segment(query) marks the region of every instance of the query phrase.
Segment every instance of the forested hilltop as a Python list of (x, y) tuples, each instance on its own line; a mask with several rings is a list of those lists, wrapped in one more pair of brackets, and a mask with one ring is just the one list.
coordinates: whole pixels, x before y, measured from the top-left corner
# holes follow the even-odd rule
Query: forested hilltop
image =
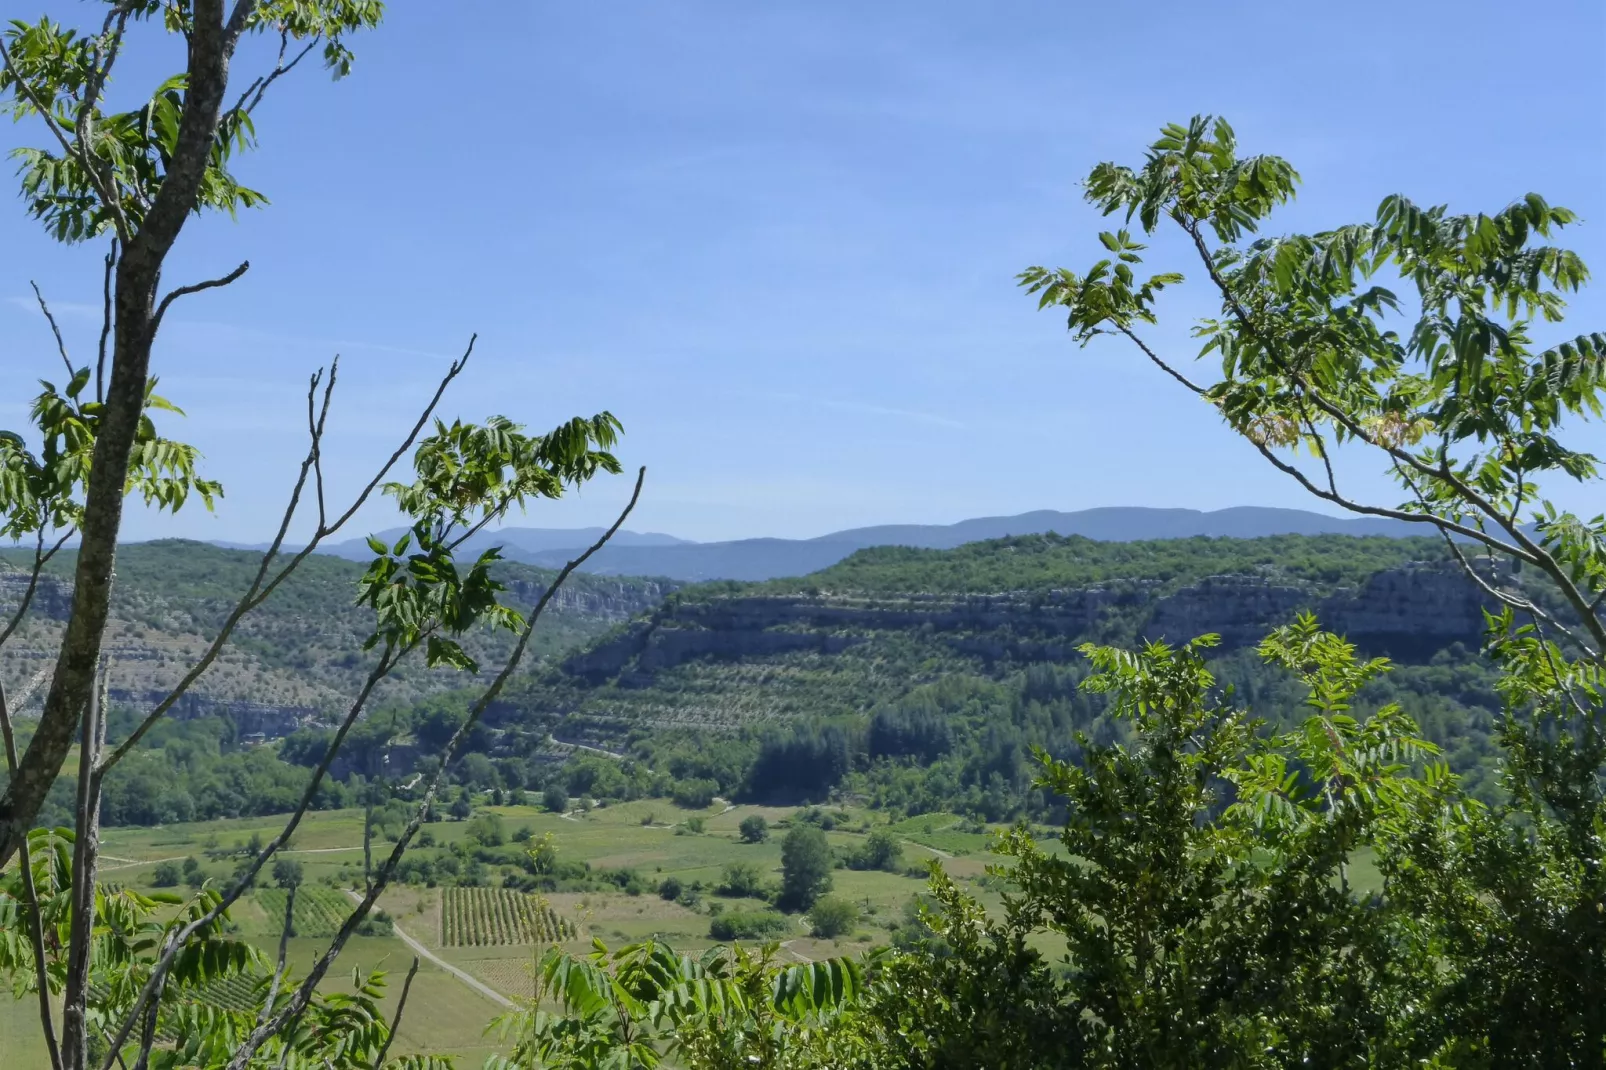
[(492, 711), (500, 753), (511, 754), (557, 739), (631, 754), (637, 761), (618, 764), (595, 758), (571, 761), (560, 775), (571, 793), (623, 797), (661, 787), (664, 775), (733, 797), (774, 801), (822, 800), (835, 790), (908, 812), (956, 808), (994, 821), (1052, 810), (1052, 802), (1032, 788), (1034, 745), (1062, 757), (1075, 753), (1078, 730), (1103, 743), (1122, 737), (1102, 698), (1078, 688), (1089, 672), (1081, 643), (1181, 642), (1209, 632), (1223, 636), (1210, 665), (1258, 715), (1280, 725), (1303, 718), (1305, 690), (1285, 671), (1264, 666), (1254, 647), (1267, 633), (1307, 610), (1362, 649), (1397, 664), (1361, 696), (1370, 708), (1395, 698), (1417, 717), (1478, 794), (1493, 797), (1493, 672), (1476, 658), (1484, 626), (1484, 599), (1438, 541), (1337, 536), (1104, 543), (1075, 537), (1031, 536), (971, 544), (954, 550), (870, 549), (803, 579), (699, 585), (681, 589), (656, 609), (517, 684)]

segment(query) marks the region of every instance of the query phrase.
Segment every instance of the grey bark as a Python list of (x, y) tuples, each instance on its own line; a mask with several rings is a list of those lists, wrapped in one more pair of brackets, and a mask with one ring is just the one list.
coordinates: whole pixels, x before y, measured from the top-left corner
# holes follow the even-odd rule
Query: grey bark
[(8, 862), (35, 819), (70, 749), (81, 712), (89, 704), (112, 592), (116, 548), (131, 453), (143, 408), (154, 333), (156, 298), (163, 263), (195, 205), (221, 115), (233, 49), (255, 4), (253, 0), (240, 0), (225, 26), (222, 0), (194, 0), (194, 27), (188, 39), (188, 82), (175, 151), (162, 184), (141, 225), (122, 248), (114, 271), (112, 365), (103, 414), (93, 453), (74, 580), (74, 602), (38, 729), (0, 801), (0, 866)]
[(73, 855), (73, 877), (69, 948), (64, 995), (61, 1054), (64, 1070), (85, 1070), (88, 1040), (87, 1006), (96, 900), (101, 775), (97, 767), (105, 736), (102, 675), (92, 690), (89, 705), (82, 720), (77, 817)]

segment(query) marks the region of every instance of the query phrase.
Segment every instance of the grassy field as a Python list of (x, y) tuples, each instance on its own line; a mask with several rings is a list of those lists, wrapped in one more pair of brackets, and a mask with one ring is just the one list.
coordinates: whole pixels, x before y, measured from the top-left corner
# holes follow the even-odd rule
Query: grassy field
[[(613, 946), (654, 937), (689, 950), (711, 946), (709, 909), (759, 909), (761, 901), (719, 898), (711, 893), (729, 864), (755, 865), (770, 883), (779, 882), (782, 828), (758, 845), (741, 842), (737, 825), (756, 812), (773, 824), (792, 818), (791, 808), (714, 805), (704, 811), (684, 811), (668, 801), (652, 799), (561, 816), (531, 807), (490, 807), (509, 835), (552, 836), (561, 860), (586, 862), (595, 870), (632, 870), (639, 876), (640, 895), (613, 890), (556, 893), (543, 897), (555, 916), (573, 926), (569, 949), (585, 950), (594, 936)], [(203, 876), (222, 883), (255, 835), (265, 842), (283, 826), (272, 817), (145, 828), (112, 828), (103, 832), (103, 879), (150, 892), (159, 862), (195, 859)], [(379, 903), (400, 930), (439, 959), (514, 1001), (534, 996), (533, 967), (546, 946), (535, 942), (447, 943), (442, 914), (446, 889), (404, 885), (388, 888)], [(498, 1046), (486, 1029), (506, 1008), (426, 958), (417, 976), (395, 1051), (451, 1053), (473, 1067)], [(308, 898), (297, 910), (298, 935), (289, 941), (289, 965), (302, 973), (327, 945), (328, 926), (313, 925), (313, 899), (323, 908), (342, 889), (362, 880), (362, 814), (356, 810), (308, 814), (284, 854), (303, 863)], [(786, 955), (807, 959), (854, 953), (884, 940), (910, 898), (924, 888), (923, 878), (902, 873), (837, 869), (832, 892), (859, 903), (865, 912), (859, 931), (836, 941), (814, 940), (801, 917), (782, 938)], [(936, 859), (966, 884), (983, 870), (986, 835), (956, 830), (952, 814), (893, 826), (904, 842), (906, 867)], [(353, 968), (385, 970), (398, 984), (414, 955), (400, 937), (353, 937), (323, 986), (327, 992), (349, 987)], [(44, 1059), (35, 1004), (0, 993), (0, 1067), (39, 1065)], [(242, 935), (270, 953), (276, 950), (284, 901), (282, 893), (268, 886), (237, 903), (231, 914)], [(834, 847), (851, 849), (886, 821), (873, 811), (833, 811), (838, 826), (826, 834)], [(654, 889), (669, 877), (706, 889), (695, 907), (663, 900)], [(468, 822), (445, 821), (427, 826), (437, 853), (467, 838)], [(539, 930), (503, 924), (503, 939), (529, 939)], [(375, 841), (375, 858), (388, 854), (391, 843)], [(704, 831), (694, 833), (686, 823), (700, 817)], [(975, 888), (984, 901), (996, 901), (991, 891)], [(397, 992), (386, 996), (387, 1014)]]
[[(530, 807), (492, 807), (509, 835), (552, 836), (561, 860), (587, 862), (594, 870), (633, 870), (643, 890), (636, 896), (617, 890), (552, 893), (533, 905), (574, 927), (567, 948), (582, 952), (595, 937), (612, 946), (656, 937), (686, 951), (708, 947), (710, 909), (745, 910), (765, 907), (761, 900), (723, 899), (710, 893), (729, 864), (753, 864), (771, 884), (779, 880), (782, 828), (761, 844), (742, 843), (736, 830), (743, 819), (757, 812), (773, 825), (795, 816), (791, 808), (717, 806), (695, 813), (655, 799), (560, 816)], [(400, 885), (389, 888), (378, 903), (398, 928), (443, 964), (457, 968), (510, 1001), (534, 997), (534, 966), (547, 946), (532, 939), (546, 928), (517, 928), (506, 913), (498, 941), (469, 945), (449, 938), (442, 917), (449, 893), (443, 888)], [(233, 871), (232, 850), (275, 835), (282, 825), (271, 817), (148, 828), (113, 828), (104, 832), (103, 878), (140, 890), (152, 890), (157, 863), (196, 858), (204, 875), (220, 882)], [(421, 962), (395, 1051), (455, 1054), (467, 1068), (499, 1048), (488, 1028), (509, 1009), (428, 958)], [(362, 877), (362, 815), (355, 811), (310, 813), (296, 832), (285, 855), (302, 862), (310, 896), (296, 914), (299, 935), (289, 941), (289, 965), (302, 973), (326, 946), (330, 926), (312, 922)], [(837, 825), (826, 836), (836, 848), (852, 849), (874, 828), (888, 828), (904, 842), (904, 865), (910, 872), (934, 859), (989, 906), (998, 905), (998, 893), (975, 882), (988, 862), (989, 834), (951, 814), (928, 814), (889, 825), (875, 812), (850, 808), (832, 813)], [(855, 953), (884, 940), (924, 881), (908, 872), (835, 870), (832, 893), (859, 903), (864, 917), (857, 932), (834, 941), (813, 940), (802, 917), (781, 938), (785, 955), (803, 960)], [(397, 936), (354, 937), (324, 983), (325, 992), (349, 988), (353, 968), (385, 970), (398, 984), (384, 1000), (388, 1015), (414, 952)], [(41, 1066), (45, 1061), (35, 1002), (0, 993), (0, 1068)], [(231, 915), (243, 935), (270, 953), (276, 949), (284, 901), (277, 889), (265, 888), (238, 902)], [(688, 886), (700, 881), (706, 890), (694, 907), (661, 899), (654, 888), (670, 876)], [(448, 821), (427, 825), (439, 853), (467, 838), (468, 822)], [(1379, 885), (1375, 866), (1362, 857), (1351, 867), (1351, 882), (1363, 892)], [(474, 888), (469, 895), (505, 904), (507, 895)], [(375, 856), (384, 857), (391, 844), (375, 842)], [(692, 832), (686, 824), (701, 817), (704, 831)]]

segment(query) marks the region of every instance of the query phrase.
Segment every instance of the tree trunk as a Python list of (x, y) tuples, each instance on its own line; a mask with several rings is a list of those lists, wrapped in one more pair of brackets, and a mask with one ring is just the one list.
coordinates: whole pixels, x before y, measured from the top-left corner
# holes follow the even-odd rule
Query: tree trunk
[(101, 774), (97, 767), (105, 740), (105, 713), (102, 702), (104, 676), (95, 680), (81, 733), (76, 833), (74, 842), (69, 950), (63, 1004), (62, 1062), (64, 1070), (85, 1070), (88, 1050), (87, 1006), (95, 919)]
[(152, 207), (120, 253), (115, 275), (115, 329), (111, 377), (92, 456), (74, 580), (74, 602), (38, 729), (0, 801), (0, 867), (8, 862), (33, 823), (67, 755), (92, 692), (113, 585), (115, 557), (131, 454), (143, 410), (154, 334), (156, 298), (163, 263), (195, 205), (222, 113), (230, 55), (254, 3), (239, 2), (227, 27), (224, 23), (222, 0), (195, 0), (188, 55), (188, 84), (175, 151)]

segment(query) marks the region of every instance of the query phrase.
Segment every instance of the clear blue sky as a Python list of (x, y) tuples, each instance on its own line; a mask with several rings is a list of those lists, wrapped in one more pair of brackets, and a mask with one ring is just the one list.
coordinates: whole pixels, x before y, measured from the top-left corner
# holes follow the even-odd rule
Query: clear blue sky
[[(345, 380), (330, 446), (342, 486), (387, 452), (398, 425), (473, 331), (481, 342), (446, 411), (476, 418), (499, 411), (536, 427), (608, 407), (626, 423), (622, 460), (649, 466), (648, 490), (632, 527), (701, 539), (812, 535), (848, 526), (1106, 505), (1311, 505), (1203, 410), (1123, 349), (1079, 350), (1011, 284), (1014, 272), (1037, 261), (1081, 268), (1096, 258), (1099, 220), (1080, 203), (1076, 182), (1099, 159), (1136, 160), (1160, 123), (1210, 111), (1230, 117), (1245, 149), (1287, 155), (1306, 177), (1302, 198), (1278, 229), (1312, 229), (1367, 217), (1387, 192), (1488, 211), (1533, 188), (1586, 217), (1568, 241), (1606, 272), (1606, 9), (1598, 1), (1259, 3), (663, 2), (616, 4), (393, 0), (385, 27), (356, 41), (358, 69), (340, 84), (309, 68), (279, 84), (258, 114), (263, 146), (236, 170), (274, 200), (268, 209), (189, 227), (167, 275), (173, 283), (222, 273), (248, 257), (253, 270), (230, 290), (189, 298), (173, 312), (155, 357), (166, 393), (192, 413), (167, 429), (200, 445), (229, 494), (216, 516), (130, 514), (127, 535), (253, 540), (266, 537), (303, 446), (301, 389), (309, 370), (339, 351)], [(11, 199), (0, 213), (0, 427), (21, 422), (20, 388), (59, 369), (27, 286), (36, 277), (57, 305), (80, 355), (93, 347), (100, 251), (54, 247)], [(605, 522), (625, 494), (620, 480), (516, 521), (535, 527)], [(1172, 326), (1156, 336), (1175, 352), (1191, 352), (1185, 324), (1206, 305), (1193, 284), (1164, 307)], [(1576, 330), (1606, 328), (1606, 282), (1574, 304)], [(142, 92), (165, 65), (132, 59), (120, 69), (122, 93)], [(68, 20), (90, 17), (87, 4), (33, 0)], [(1574, 508), (1599, 508), (1599, 484), (1563, 495)], [(352, 535), (393, 522), (383, 509), (368, 512)], [(3, 124), (0, 148), (36, 131)], [(1391, 493), (1358, 468), (1356, 486)]]

